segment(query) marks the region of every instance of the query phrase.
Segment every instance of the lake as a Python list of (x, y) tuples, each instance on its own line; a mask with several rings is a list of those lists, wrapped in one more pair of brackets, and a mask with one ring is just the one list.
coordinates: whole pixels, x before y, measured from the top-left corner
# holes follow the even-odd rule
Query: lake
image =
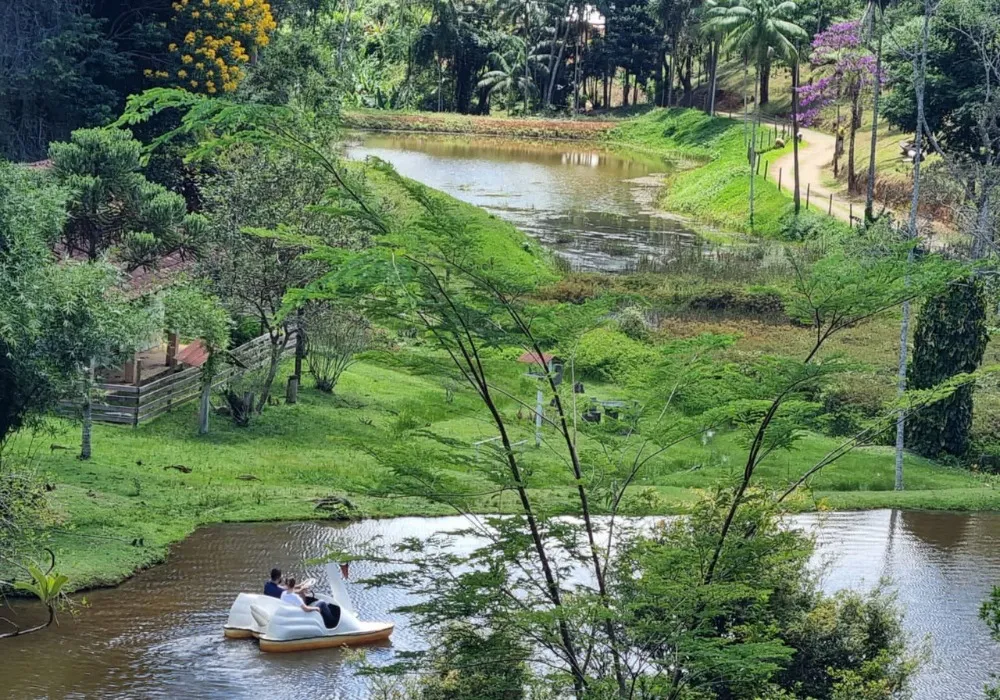
[[(363, 545), (379, 539), (385, 545), (467, 525), (462, 517), (371, 519), (353, 523), (274, 523), (218, 525), (202, 528), (174, 548), (168, 562), (137, 575), (117, 588), (86, 593), (88, 604), (73, 617), (63, 616), (59, 627), (0, 643), (3, 656), (0, 695), (12, 698), (303, 698), (364, 698), (366, 686), (345, 666), (339, 649), (289, 654), (262, 654), (251, 640), (224, 640), (221, 628), (237, 592), (259, 590), (271, 567), (322, 578), (322, 569), (305, 567), (302, 562), (325, 552), (333, 544)], [(916, 641), (930, 634), (933, 657), (917, 678), (917, 700), (976, 699), (991, 670), (999, 670), (998, 649), (977, 617), (978, 608), (994, 583), (1000, 582), (1000, 514), (967, 514), (880, 510), (791, 517), (790, 524), (818, 533), (817, 567), (825, 563), (824, 589), (869, 588), (888, 576), (906, 614), (905, 625)], [(395, 588), (370, 590), (348, 583), (357, 608), (365, 619), (392, 619), (398, 625), (390, 643), (368, 649), (373, 663), (389, 662), (396, 651), (420, 648), (422, 631), (391, 609), (408, 601), (407, 593)], [(359, 563), (352, 566), (352, 580), (375, 573), (381, 565)], [(24, 623), (38, 614), (37, 606), (18, 603), (17, 612)]]

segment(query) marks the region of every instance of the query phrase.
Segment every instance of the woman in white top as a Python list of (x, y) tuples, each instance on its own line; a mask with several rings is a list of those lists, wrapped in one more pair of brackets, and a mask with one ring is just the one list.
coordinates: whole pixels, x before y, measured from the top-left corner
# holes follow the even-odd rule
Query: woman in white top
[(339, 606), (332, 606), (323, 601), (316, 601), (316, 605), (308, 605), (296, 589), (296, 581), (293, 577), (286, 580), (286, 589), (282, 594), (280, 600), (288, 604), (294, 605), (301, 608), (304, 612), (319, 612), (323, 618), (324, 624), (328, 629), (333, 629), (339, 624), (340, 616), (340, 610)]
[(280, 598), (282, 602), (300, 607), (304, 612), (321, 612), (319, 607), (307, 605), (303, 599), (295, 589), (296, 581), (293, 577), (286, 579), (286, 589), (282, 594)]

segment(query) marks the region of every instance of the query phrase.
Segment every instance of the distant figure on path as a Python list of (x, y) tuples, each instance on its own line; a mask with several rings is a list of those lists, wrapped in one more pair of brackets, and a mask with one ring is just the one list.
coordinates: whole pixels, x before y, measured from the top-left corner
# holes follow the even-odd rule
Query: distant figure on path
[(271, 597), (281, 599), (285, 590), (280, 584), (282, 572), (277, 568), (273, 568), (270, 573), (270, 580), (265, 583), (264, 588), (264, 594)]

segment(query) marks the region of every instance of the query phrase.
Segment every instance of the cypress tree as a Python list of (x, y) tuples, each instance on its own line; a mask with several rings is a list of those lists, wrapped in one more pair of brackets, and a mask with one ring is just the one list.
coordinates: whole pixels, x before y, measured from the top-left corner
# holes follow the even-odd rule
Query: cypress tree
[[(921, 309), (915, 334), (913, 358), (908, 371), (908, 385), (914, 389), (928, 389), (957, 374), (976, 370), (982, 360), (988, 340), (986, 320), (986, 299), (981, 280), (974, 278), (952, 283), (945, 291), (929, 300)], [(962, 456), (968, 451), (973, 409), (973, 386), (969, 384), (960, 388), (951, 396), (921, 410), (907, 422), (907, 445), (921, 455), (937, 458), (943, 454)]]

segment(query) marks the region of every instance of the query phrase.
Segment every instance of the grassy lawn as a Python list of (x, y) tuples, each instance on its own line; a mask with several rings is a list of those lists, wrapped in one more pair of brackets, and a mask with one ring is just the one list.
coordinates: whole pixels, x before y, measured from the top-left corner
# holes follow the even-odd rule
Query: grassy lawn
[[(248, 428), (236, 428), (226, 418), (214, 417), (210, 434), (196, 435), (196, 408), (192, 403), (139, 428), (95, 425), (93, 458), (87, 463), (75, 459), (79, 427), (67, 421), (54, 422), (51, 444), (71, 449), (38, 449), (38, 461), (47, 481), (56, 487), (48, 494), (53, 520), (51, 534), (63, 569), (77, 588), (117, 582), (135, 570), (162, 560), (171, 545), (203, 523), (341, 517), (448, 514), (451, 510), (422, 498), (379, 497), (389, 474), (372, 453), (372, 447), (390, 444), (404, 429), (420, 426), (430, 435), (453, 441), (448, 464), (462, 464), (456, 457), (465, 457), (468, 467), (455, 467), (451, 476), (468, 487), (490, 487), (479, 470), (490, 467), (485, 452), (477, 463), (473, 443), (496, 435), (473, 392), (452, 382), (441, 363), (439, 375), (428, 370), (426, 351), (402, 350), (389, 357), (376, 355), (348, 370), (334, 396), (303, 388), (298, 405), (271, 406)], [(906, 465), (907, 493), (893, 493), (893, 458), (890, 448), (859, 449), (816, 477), (809, 490), (791, 504), (792, 509), (881, 507), (893, 505), (928, 508), (994, 508), (1000, 506), (1000, 495), (991, 479), (908, 456)], [(626, 507), (630, 513), (681, 513), (708, 487), (735, 477), (741, 469), (744, 450), (733, 435), (719, 434), (704, 442), (691, 440), (672, 448), (643, 472)], [(574, 500), (570, 475), (545, 447), (534, 450), (530, 420), (517, 420), (518, 404), (508, 399), (501, 404), (518, 440), (528, 440), (523, 459), (532, 465), (531, 491), (541, 509), (569, 513)], [(774, 454), (761, 468), (762, 485), (781, 488), (838, 444), (836, 439), (808, 433), (794, 452)], [(530, 402), (533, 382), (519, 379), (523, 369), (508, 359), (493, 359), (493, 373)], [(316, 498), (345, 495), (357, 509), (330, 514), (316, 508)], [(515, 506), (513, 494), (480, 499), (473, 507), (482, 512), (505, 511)], [(430, 437), (413, 439), (406, 447), (430, 458), (445, 447)], [(606, 398), (616, 395), (616, 388), (588, 382), (588, 393)]]

